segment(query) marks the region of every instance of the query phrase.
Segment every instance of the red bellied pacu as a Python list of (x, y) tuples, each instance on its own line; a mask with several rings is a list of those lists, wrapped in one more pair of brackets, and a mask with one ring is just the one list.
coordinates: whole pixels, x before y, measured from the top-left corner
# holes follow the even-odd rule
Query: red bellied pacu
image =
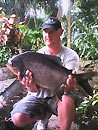
[(19, 54), (15, 56), (8, 60), (7, 66), (13, 73), (17, 75), (18, 71), (20, 71), (21, 75), (27, 79), (28, 79), (26, 75), (25, 74), (26, 70), (30, 70), (34, 79), (35, 83), (37, 86), (49, 89), (54, 92), (54, 93), (61, 101), (61, 98), (64, 93), (64, 88), (66, 84), (66, 81), (68, 77), (68, 75), (72, 75), (73, 78), (76, 78), (77, 83), (84, 89), (86, 93), (92, 96), (93, 94), (92, 88), (91, 87), (88, 82), (88, 80), (92, 78), (94, 76), (98, 75), (98, 72), (93, 72), (95, 71), (84, 73), (76, 74), (72, 74), (72, 71), (67, 69), (66, 68), (62, 66), (60, 58), (56, 56), (51, 55), (41, 54), (37, 52), (28, 51), (21, 54)]

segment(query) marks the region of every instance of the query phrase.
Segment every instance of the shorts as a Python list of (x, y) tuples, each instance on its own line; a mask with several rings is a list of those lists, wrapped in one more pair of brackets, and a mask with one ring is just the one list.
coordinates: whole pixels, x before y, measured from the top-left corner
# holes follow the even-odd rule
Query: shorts
[(44, 98), (37, 98), (36, 96), (32, 96), (32, 93), (28, 93), (27, 96), (22, 99), (17, 103), (16, 102), (15, 106), (11, 112), (11, 116), (12, 116), (16, 113), (19, 113), (30, 114), (31, 118), (35, 117), (33, 116), (41, 115), (41, 114), (49, 112), (53, 114), (57, 115), (57, 106), (58, 98), (56, 96)]
[[(20, 113), (29, 114), (31, 118), (32, 118), (38, 115), (41, 115), (48, 112), (57, 116), (58, 115), (57, 110), (57, 104), (59, 100), (56, 96), (44, 98), (37, 98), (37, 97), (32, 95), (32, 93), (28, 93), (27, 96), (22, 99), (16, 104), (14, 108), (11, 112), (11, 116), (12, 116), (16, 113)], [(71, 94), (69, 93), (65, 93), (65, 95), (70, 96), (72, 98), (73, 98)]]

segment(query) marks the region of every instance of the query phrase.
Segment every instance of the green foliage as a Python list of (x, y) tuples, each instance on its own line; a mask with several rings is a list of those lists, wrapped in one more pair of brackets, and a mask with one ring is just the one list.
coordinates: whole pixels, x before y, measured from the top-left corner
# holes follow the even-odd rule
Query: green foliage
[(1, 17), (0, 22), (0, 47), (1, 45), (0, 52), (0, 66), (4, 66), (6, 65), (6, 61), (11, 57), (9, 56), (13, 56), (13, 55), (18, 53), (22, 50), (21, 49), (24, 51), (29, 50), (37, 50), (43, 46), (42, 33), (42, 31), (36, 30), (33, 31), (32, 29), (28, 28), (24, 25), (21, 25), (20, 23), (19, 27), (16, 23), (16, 20), (15, 15), (12, 15), (8, 17), (9, 16), (5, 16), (1, 14), (0, 17)]
[(96, 119), (97, 119), (98, 122), (98, 91), (97, 93), (94, 89), (93, 93), (94, 93), (93, 97), (89, 96), (89, 97), (84, 99), (84, 101), (80, 103), (80, 104), (77, 108), (78, 113), (83, 114), (90, 118), (92, 118), (92, 117)]
[(25, 25), (19, 25), (19, 27), (21, 30), (23, 34), (22, 40), (21, 41), (18, 45), (19, 49), (21, 46), (22, 49), (31, 50), (37, 50), (42, 47), (43, 39), (42, 35), (42, 31), (35, 30), (33, 31), (32, 29), (28, 28), (27, 29)]
[[(98, 7), (96, 10), (96, 0), (92, 1), (92, 0), (87, 1), (83, 0), (82, 2), (81, 0), (81, 4), (75, 13), (75, 11), (73, 11), (71, 12), (72, 16), (72, 22), (71, 26), (72, 30), (72, 49), (74, 49), (79, 55), (81, 59), (81, 60), (85, 61), (86, 60), (91, 60), (93, 64), (98, 64), (98, 21), (97, 17), (98, 11)], [(83, 103), (82, 101), (77, 109), (78, 113), (82, 115), (82, 117), (85, 116), (87, 120), (89, 118), (95, 118), (98, 122), (98, 92), (94, 91), (94, 96), (92, 97), (86, 97), (84, 101), (83, 99)], [(87, 3), (92, 2), (94, 2), (88, 6), (89, 4)], [(95, 3), (95, 7), (94, 5)]]
[(35, 7), (40, 9), (43, 8), (45, 12), (45, 15), (46, 13), (49, 17), (52, 16), (57, 16), (58, 8), (58, 2), (57, 4), (58, 0), (33, 0), (32, 4), (33, 2), (33, 5), (37, 6)]
[(87, 1), (83, 0), (77, 0), (78, 3), (80, 3), (78, 7), (74, 7), (71, 13), (72, 15), (72, 22), (71, 20), (72, 24), (72, 49), (74, 49), (79, 55), (82, 61), (83, 60), (92, 60), (93, 65), (94, 64), (98, 64), (98, 20), (97, 18), (98, 14), (98, 10), (97, 5), (98, 1), (96, 0), (85, 0)]
[[(35, 30), (35, 26), (34, 20), (33, 16), (31, 19), (30, 16), (27, 16), (26, 21), (27, 25), (25, 24), (27, 27), (33, 30)], [(37, 28), (36, 29), (39, 30), (41, 29), (43, 21), (43, 19), (38, 18), (37, 21)]]
[(72, 48), (79, 54), (80, 58), (82, 58), (84, 60), (86, 59), (87, 60), (91, 59), (92, 61), (92, 63), (98, 63), (98, 59), (97, 61), (98, 57), (98, 29), (97, 31), (98, 26), (97, 23), (93, 24), (91, 24), (93, 23), (89, 24), (87, 22), (79, 20), (75, 21), (74, 21), (72, 25), (72, 27), (74, 38), (72, 42), (73, 44), (72, 43)]
[(25, 15), (27, 11), (28, 13), (28, 11), (31, 7), (35, 12), (32, 13), (34, 13), (33, 16), (33, 18), (35, 14), (36, 15), (36, 10), (39, 9), (39, 10), (44, 9), (46, 15), (51, 16), (57, 16), (58, 6), (57, 8), (58, 2), (58, 0), (6, 0), (1, 2), (3, 9), (4, 12), (8, 15), (14, 14), (13, 13), (17, 15), (18, 20), (23, 21), (25, 20)]
[(10, 48), (9, 49), (6, 45), (2, 46), (0, 43), (0, 67), (2, 67), (6, 66), (6, 64), (9, 58), (10, 58), (12, 54)]
[(79, 17), (80, 15), (81, 19), (83, 19), (89, 23), (87, 24), (93, 23), (93, 24), (97, 22), (98, 24), (98, 17), (97, 19), (98, 13), (98, 9), (97, 4), (98, 6), (98, 0), (81, 0), (80, 4), (81, 3), (82, 4), (78, 7), (82, 10), (79, 12)]

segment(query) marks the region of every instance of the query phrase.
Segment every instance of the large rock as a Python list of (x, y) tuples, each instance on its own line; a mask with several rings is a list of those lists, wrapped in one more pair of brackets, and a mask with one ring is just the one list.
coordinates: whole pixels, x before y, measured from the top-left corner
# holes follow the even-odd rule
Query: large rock
[(16, 76), (6, 67), (2, 67), (4, 68), (0, 68), (0, 109), (4, 107), (2, 106), (5, 106), (10, 100), (12, 98), (15, 96), (19, 95), (21, 91), (24, 91), (24, 87), (22, 87), (22, 85), (19, 80), (18, 81), (16, 77), (15, 79)]
[(16, 76), (10, 71), (9, 71), (7, 67), (2, 67), (4, 68), (0, 68), (0, 120), (2, 120), (6, 118), (9, 118), (10, 116), (10, 112), (13, 108), (13, 105), (18, 101), (25, 96), (27, 92), (26, 91), (22, 85), (19, 80), (18, 81), (16, 77), (15, 79)]
[[(11, 84), (6, 86), (6, 85), (1, 89), (0, 96), (0, 109), (4, 107), (2, 106), (5, 106), (9, 101), (10, 99), (11, 101), (12, 97), (17, 96), (23, 89), (22, 85), (18, 80), (14, 80), (13, 83), (11, 80), (11, 83), (9, 80), (5, 82), (10, 82), (8, 83)], [(4, 85), (4, 84), (3, 83), (3, 85)]]
[(0, 70), (0, 81), (1, 81), (14, 78), (17, 77), (6, 67), (1, 67)]

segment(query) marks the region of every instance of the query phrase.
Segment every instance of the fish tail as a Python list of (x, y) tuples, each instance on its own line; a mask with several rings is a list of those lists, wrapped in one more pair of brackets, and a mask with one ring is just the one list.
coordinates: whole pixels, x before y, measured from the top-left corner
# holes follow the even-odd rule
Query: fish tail
[(93, 78), (91, 77), (98, 76), (98, 72), (87, 72), (87, 73), (73, 74), (72, 73), (73, 78), (76, 78), (77, 82), (85, 91), (87, 93), (91, 96), (93, 96), (93, 92), (92, 88), (89, 83), (88, 80), (91, 80)]

